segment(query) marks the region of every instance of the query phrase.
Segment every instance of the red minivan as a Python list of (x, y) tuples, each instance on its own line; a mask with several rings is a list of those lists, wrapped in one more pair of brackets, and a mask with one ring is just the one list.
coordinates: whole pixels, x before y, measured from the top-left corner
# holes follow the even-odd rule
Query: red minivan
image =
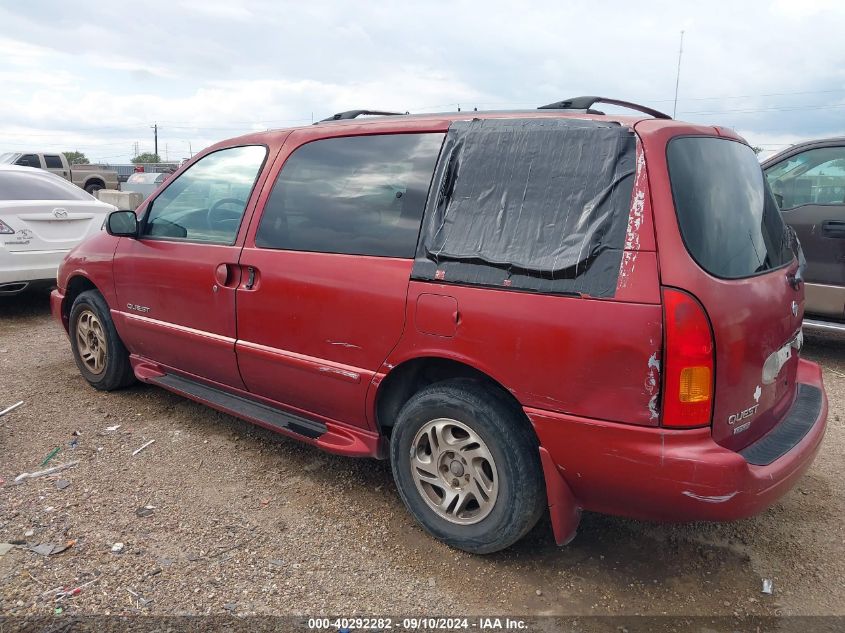
[[(506, 548), (527, 533), (548, 508), (558, 543), (573, 539), (582, 510), (664, 521), (731, 520), (760, 512), (789, 490), (811, 463), (824, 435), (828, 407), (819, 366), (800, 359), (803, 294), (799, 246), (781, 218), (753, 150), (729, 129), (682, 123), (640, 105), (585, 96), (529, 111), (406, 115), (351, 110), (309, 127), (255, 133), (219, 143), (196, 156), (136, 210), (113, 212), (104, 231), (70, 252), (60, 269), (51, 309), (68, 332), (78, 369), (94, 388), (110, 391), (140, 379), (334, 453), (390, 460), (398, 489), (407, 508), (429, 533), (455, 547), (481, 554)], [(640, 116), (608, 116), (591, 108), (597, 101), (632, 107)]]

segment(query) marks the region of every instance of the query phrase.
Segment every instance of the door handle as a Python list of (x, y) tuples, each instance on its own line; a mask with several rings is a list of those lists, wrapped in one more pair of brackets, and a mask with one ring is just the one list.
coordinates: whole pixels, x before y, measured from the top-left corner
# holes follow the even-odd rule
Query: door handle
[(247, 281), (245, 285), (245, 289), (249, 290), (253, 289), (255, 284), (256, 270), (254, 267), (250, 266), (247, 269)]
[(240, 270), (237, 265), (222, 263), (215, 268), (215, 279), (216, 285), (232, 288), (237, 286), (240, 281)]
[(845, 238), (845, 221), (826, 220), (822, 224), (822, 235), (825, 237), (842, 239)]

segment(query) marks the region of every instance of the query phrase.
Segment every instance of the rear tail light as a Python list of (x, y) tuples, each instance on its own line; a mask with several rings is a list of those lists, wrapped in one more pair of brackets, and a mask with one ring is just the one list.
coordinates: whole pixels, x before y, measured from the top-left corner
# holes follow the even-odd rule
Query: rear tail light
[(708, 318), (702, 306), (690, 295), (682, 291), (665, 288), (663, 294), (665, 339), (664, 358), (665, 357), (662, 425), (668, 427), (697, 427), (711, 424), (712, 415), (714, 360), (714, 341)]
[(13, 229), (7, 224), (0, 220), (0, 234), (14, 234), (15, 230)]

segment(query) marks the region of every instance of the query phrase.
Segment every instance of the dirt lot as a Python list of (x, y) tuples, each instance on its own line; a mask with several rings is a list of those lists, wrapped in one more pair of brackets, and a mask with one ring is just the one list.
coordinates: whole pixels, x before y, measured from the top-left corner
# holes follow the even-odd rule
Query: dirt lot
[[(803, 355), (823, 364), (831, 405), (829, 431), (819, 458), (794, 491), (760, 517), (730, 524), (657, 525), (587, 513), (575, 542), (564, 548), (555, 547), (546, 522), (508, 552), (482, 558), (454, 551), (426, 536), (403, 510), (386, 463), (333, 457), (146, 385), (107, 395), (90, 389), (75, 368), (64, 332), (51, 320), (44, 293), (0, 301), (0, 408), (22, 399), (27, 404), (0, 419), (0, 542), (20, 541), (30, 545), (75, 543), (65, 551), (47, 557), (19, 546), (0, 557), (0, 615), (49, 614), (55, 606), (49, 590), (98, 580), (61, 602), (66, 613), (225, 614), (435, 614), (759, 614), (845, 614), (845, 483), (842, 478), (845, 437), (845, 340), (811, 338)], [(50, 465), (80, 459), (80, 465), (53, 477), (12, 485), (17, 474), (35, 470), (55, 447), (63, 447)], [(761, 594), (761, 578), (774, 580), (774, 595)], [(156, 442), (134, 457), (131, 452), (153, 438)]]

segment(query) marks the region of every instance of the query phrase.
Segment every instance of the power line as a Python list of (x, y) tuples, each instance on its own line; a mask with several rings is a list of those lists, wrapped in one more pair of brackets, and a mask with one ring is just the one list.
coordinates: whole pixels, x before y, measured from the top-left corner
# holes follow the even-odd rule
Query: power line
[[(678, 97), (678, 102), (718, 100), (746, 99), (767, 97), (806, 95), (845, 93), (845, 88), (823, 90), (765, 93), (738, 95), (728, 95), (697, 97)], [(506, 102), (499, 101), (495, 102), (478, 101), (472, 98), (463, 98), (460, 102), (467, 102), (482, 106), (536, 107), (536, 102), (521, 101), (517, 102), (510, 101)], [(454, 106), (455, 102), (411, 107), (408, 111), (417, 112)], [(645, 103), (672, 103), (675, 98), (652, 98), (632, 97), (627, 100)]]
[[(811, 94), (826, 94), (841, 93), (845, 92), (845, 88), (840, 89), (835, 89), (819, 91), (804, 91), (756, 94), (746, 95), (695, 97), (680, 98), (679, 101), (696, 101), (728, 99), (740, 99), (765, 97), (784, 96), (806, 95)], [(646, 101), (657, 103), (665, 103), (673, 100), (668, 99), (647, 99)]]
[(815, 110), (836, 109), (845, 107), (845, 103), (840, 104), (797, 106), (776, 107), (755, 109), (726, 109), (706, 111), (683, 111), (679, 114), (706, 114), (706, 115), (727, 113), (734, 114), (772, 112), (785, 112), (794, 111)]

